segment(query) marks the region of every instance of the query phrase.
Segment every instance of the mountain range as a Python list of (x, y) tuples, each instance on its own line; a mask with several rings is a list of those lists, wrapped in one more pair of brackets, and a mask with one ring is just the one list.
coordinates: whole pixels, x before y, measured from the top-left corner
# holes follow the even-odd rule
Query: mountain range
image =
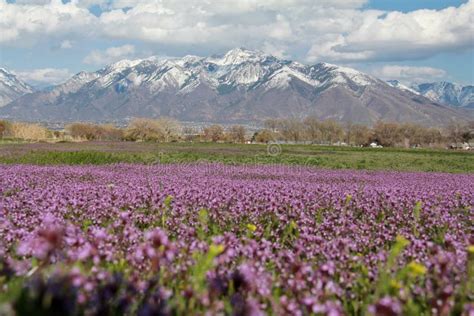
[(474, 86), (470, 85), (464, 86), (455, 83), (447, 82), (439, 82), (415, 84), (410, 86), (403, 85), (403, 84), (396, 80), (389, 80), (388, 83), (394, 87), (417, 94), (422, 95), (431, 100), (439, 103), (455, 107), (471, 109), (474, 109)]
[[(134, 117), (146, 117), (169, 116), (185, 121), (204, 122), (239, 123), (260, 122), (268, 118), (317, 116), (321, 119), (332, 119), (357, 123), (372, 124), (378, 120), (419, 123), (425, 125), (444, 125), (454, 120), (465, 120), (474, 116), (473, 105), (473, 86), (463, 87), (447, 83), (422, 84), (416, 87), (407, 87), (395, 81), (387, 82), (350, 68), (324, 63), (306, 65), (293, 61), (280, 59), (264, 53), (238, 48), (221, 55), (207, 57), (187, 56), (180, 58), (152, 58), (136, 60), (125, 60), (111, 64), (95, 72), (80, 72), (64, 83), (41, 91), (32, 91), (31, 87), (18, 80), (18, 95), (8, 94), (3, 95), (3, 86), (14, 86), (2, 83), (2, 100), (12, 101), (0, 108), (0, 117), (9, 119), (35, 121), (95, 121), (122, 120)], [(5, 78), (11, 83), (18, 79), (5, 71), (0, 81)]]
[(0, 107), (7, 104), (23, 95), (33, 92), (33, 88), (29, 85), (16, 77), (14, 74), (3, 68), (0, 68)]

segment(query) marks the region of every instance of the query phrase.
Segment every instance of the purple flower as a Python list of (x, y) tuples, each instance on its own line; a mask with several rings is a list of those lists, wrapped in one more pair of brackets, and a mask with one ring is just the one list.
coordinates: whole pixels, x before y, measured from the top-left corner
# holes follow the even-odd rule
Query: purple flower
[(369, 311), (372, 315), (377, 316), (394, 316), (401, 315), (402, 311), (402, 309), (401, 305), (399, 301), (393, 298), (386, 296), (381, 299), (373, 305), (369, 306)]

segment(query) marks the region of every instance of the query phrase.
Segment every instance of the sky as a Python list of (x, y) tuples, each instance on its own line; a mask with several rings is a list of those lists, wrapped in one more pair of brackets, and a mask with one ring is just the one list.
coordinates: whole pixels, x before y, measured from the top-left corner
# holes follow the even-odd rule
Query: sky
[(394, 79), (406, 84), (447, 80), (463, 84), (474, 84), (474, 0), (238, 0), (0, 0), (0, 66), (15, 72), (20, 78), (36, 86), (47, 86), (63, 82), (79, 71), (94, 71), (119, 60), (163, 56), (178, 57), (188, 55), (205, 56), (224, 53), (232, 48), (241, 47), (262, 51), (280, 58), (295, 60), (308, 64), (327, 62), (351, 67), (384, 79)]

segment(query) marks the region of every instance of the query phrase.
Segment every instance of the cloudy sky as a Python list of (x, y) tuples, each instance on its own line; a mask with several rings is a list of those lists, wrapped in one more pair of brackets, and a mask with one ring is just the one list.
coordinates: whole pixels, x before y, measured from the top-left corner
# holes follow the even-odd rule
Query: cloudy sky
[(92, 71), (114, 61), (155, 56), (182, 56), (190, 54), (205, 56), (224, 52), (236, 46), (260, 50), (282, 58), (293, 59), (307, 64), (321, 61), (350, 66), (386, 79), (398, 79), (406, 83), (413, 82), (446, 80), (467, 84), (474, 84), (474, 0), (259, 0), (47, 0), (0, 0), (0, 66), (14, 71), (22, 78), (35, 85), (48, 85), (61, 82), (80, 70)]

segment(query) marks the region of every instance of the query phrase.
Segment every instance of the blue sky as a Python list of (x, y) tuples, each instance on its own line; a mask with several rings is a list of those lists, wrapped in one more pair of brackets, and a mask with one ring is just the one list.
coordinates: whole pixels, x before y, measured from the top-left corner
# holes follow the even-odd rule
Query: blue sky
[(462, 4), (468, 2), (464, 0), (372, 0), (367, 3), (365, 7), (370, 8), (390, 11), (394, 10), (404, 12), (408, 12), (416, 10), (424, 9), (439, 10), (451, 6), (458, 6)]
[(60, 83), (79, 71), (93, 71), (117, 60), (143, 58), (153, 55), (165, 56), (206, 55), (224, 52), (236, 46), (265, 51), (278, 57), (297, 60), (304, 63), (329, 62), (352, 67), (386, 79), (397, 79), (405, 83), (446, 80), (467, 84), (474, 84), (474, 0), (318, 0), (161, 0), (71, 0), (0, 0), (0, 66), (12, 70), (25, 80), (35, 85), (42, 86)]

